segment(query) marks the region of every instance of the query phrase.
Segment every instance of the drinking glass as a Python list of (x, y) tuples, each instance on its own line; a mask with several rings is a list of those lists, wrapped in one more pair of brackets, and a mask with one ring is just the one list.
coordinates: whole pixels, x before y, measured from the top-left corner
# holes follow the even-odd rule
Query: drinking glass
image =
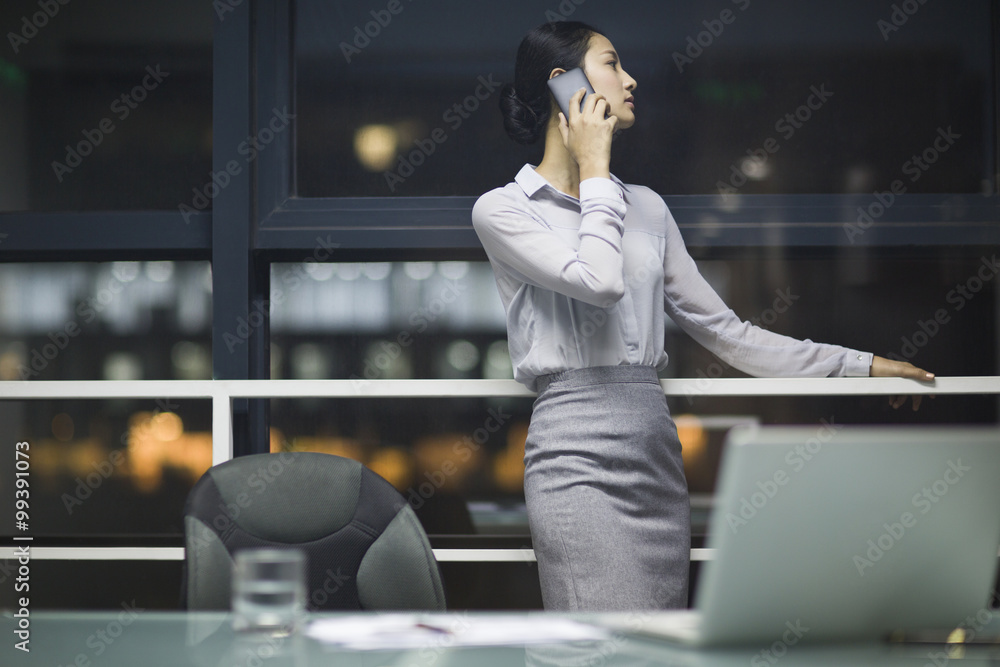
[(232, 584), (232, 606), (234, 631), (260, 631), (275, 634), (290, 634), (295, 630), (305, 614), (306, 585), (305, 580), (306, 565), (304, 552), (294, 549), (247, 549), (236, 552)]

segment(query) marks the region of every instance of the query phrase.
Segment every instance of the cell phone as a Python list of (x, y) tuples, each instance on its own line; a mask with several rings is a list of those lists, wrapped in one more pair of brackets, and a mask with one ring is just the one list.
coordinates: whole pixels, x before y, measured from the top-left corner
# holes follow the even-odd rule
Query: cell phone
[(569, 105), (571, 97), (581, 88), (586, 88), (587, 92), (581, 102), (580, 110), (583, 111), (583, 104), (586, 100), (587, 96), (595, 92), (582, 68), (575, 68), (548, 79), (548, 85), (557, 103), (565, 116), (569, 121)]

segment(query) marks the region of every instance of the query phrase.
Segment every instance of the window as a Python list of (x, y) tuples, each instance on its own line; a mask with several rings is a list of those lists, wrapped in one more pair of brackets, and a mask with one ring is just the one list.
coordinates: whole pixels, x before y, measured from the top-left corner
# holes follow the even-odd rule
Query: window
[(0, 191), (0, 211), (58, 211), (156, 209), (176, 210), (180, 203), (192, 200), (192, 188), (203, 186), (211, 171), (212, 52), (211, 45), (212, 13), (210, 5), (195, 2), (167, 3), (42, 3), (19, 0), (2, 4), (0, 19), (8, 46), (0, 57), (0, 172), (5, 186)]
[(644, 184), (665, 195), (721, 194), (847, 194), (889, 190), (897, 179), (912, 193), (992, 193), (995, 127), (990, 124), (993, 100), (991, 9), (988, 0), (921, 6), (912, 15), (863, 0), (824, 5), (717, 0), (709, 3), (632, 2), (627, 8), (611, 3), (507, 3), (501, 4), (391, 3), (398, 11), (351, 2), (299, 2), (295, 14), (298, 195), (308, 197), (474, 196), (510, 181), (522, 163), (539, 161), (541, 148), (521, 148), (505, 136), (498, 107), (499, 85), (512, 81), (516, 47), (528, 29), (553, 18), (586, 21), (605, 31), (621, 55), (622, 64), (637, 81), (637, 125), (622, 135), (613, 154), (612, 170), (625, 181)]

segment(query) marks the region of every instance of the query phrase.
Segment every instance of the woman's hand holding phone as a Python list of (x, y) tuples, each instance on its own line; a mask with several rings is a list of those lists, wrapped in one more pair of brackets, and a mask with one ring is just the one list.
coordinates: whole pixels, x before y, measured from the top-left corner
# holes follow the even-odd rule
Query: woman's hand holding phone
[(566, 147), (570, 154), (580, 167), (580, 181), (593, 177), (610, 178), (610, 152), (613, 135), (619, 119), (613, 115), (605, 117), (608, 110), (607, 100), (598, 93), (589, 94), (584, 102), (583, 97), (587, 92), (585, 88), (581, 88), (570, 98), (568, 119), (562, 111), (559, 115), (560, 120), (559, 129)]

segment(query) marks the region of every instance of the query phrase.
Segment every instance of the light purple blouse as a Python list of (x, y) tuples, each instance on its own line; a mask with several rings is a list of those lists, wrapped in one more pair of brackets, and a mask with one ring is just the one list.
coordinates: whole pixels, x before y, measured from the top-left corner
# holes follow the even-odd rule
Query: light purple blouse
[(473, 209), (472, 222), (492, 266), (507, 319), (508, 341), (515, 379), (533, 390), (538, 376), (575, 368), (612, 365), (649, 365), (661, 370), (669, 363), (664, 346), (664, 312), (683, 330), (729, 365), (753, 376), (868, 376), (873, 354), (781, 335), (740, 320), (703, 278), (686, 249), (676, 223), (662, 198), (648, 187), (623, 184), (618, 178), (591, 178), (580, 182), (580, 200), (555, 189), (527, 163), (511, 183), (481, 195)]

